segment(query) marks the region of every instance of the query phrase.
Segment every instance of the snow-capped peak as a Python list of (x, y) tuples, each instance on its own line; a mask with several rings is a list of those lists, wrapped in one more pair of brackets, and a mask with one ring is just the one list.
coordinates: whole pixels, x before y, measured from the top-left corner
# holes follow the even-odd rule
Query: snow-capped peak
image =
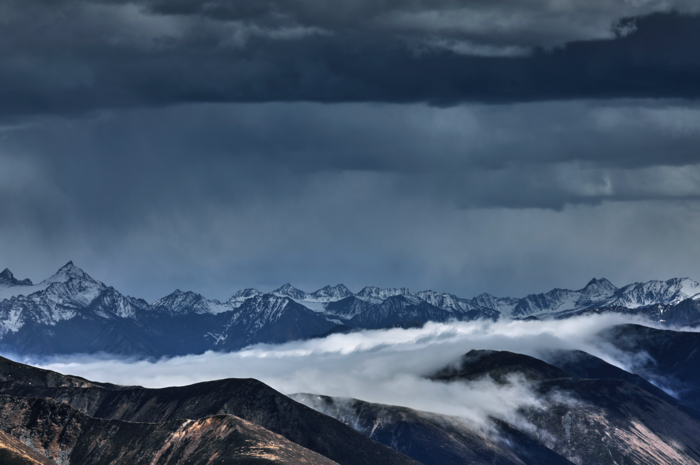
[(583, 290), (592, 289), (597, 289), (615, 292), (618, 288), (611, 283), (610, 281), (605, 278), (598, 279), (594, 277), (584, 288)]
[(692, 297), (700, 293), (700, 284), (688, 278), (674, 278), (664, 281), (653, 280), (645, 283), (637, 283), (631, 284), (620, 289), (611, 299), (610, 305), (619, 305), (631, 308), (637, 308), (657, 304), (675, 304)]
[(694, 281), (688, 278), (682, 278), (678, 279), (672, 279), (667, 281), (667, 283), (672, 285), (676, 283), (679, 287), (679, 292), (688, 297), (692, 297), (700, 293), (700, 283)]
[(35, 285), (29, 280), (17, 281), (9, 270), (3, 272), (5, 277), (15, 280), (18, 284), (7, 286), (0, 285), (0, 300), (8, 299), (21, 295), (28, 296), (35, 293), (46, 290), (53, 284), (62, 284), (71, 282), (73, 284), (60, 290), (55, 290), (55, 294), (51, 298), (57, 301), (64, 302), (71, 302), (75, 299), (80, 302), (88, 302), (97, 297), (98, 294), (106, 288), (103, 284), (93, 279), (70, 261), (58, 270), (54, 275)]
[(289, 283), (287, 283), (282, 286), (273, 292), (273, 294), (279, 296), (288, 297), (294, 300), (303, 300), (307, 296), (306, 292), (300, 290), (294, 287)]
[(237, 291), (227, 302), (235, 308), (240, 307), (246, 300), (263, 295), (263, 293), (255, 289), (251, 288), (241, 290)]
[(70, 261), (58, 270), (55, 274), (43, 281), (41, 284), (64, 283), (71, 279), (76, 279), (85, 280), (96, 283), (97, 282), (81, 269), (74, 265), (72, 261)]
[(245, 288), (247, 289), (240, 290), (235, 293), (232, 297), (231, 300), (245, 299), (258, 296), (263, 295), (263, 293), (253, 288)]
[(307, 299), (312, 299), (315, 301), (328, 301), (326, 302), (341, 300), (345, 298), (349, 297), (353, 295), (351, 291), (343, 284), (339, 284), (335, 286), (330, 286), (328, 285), (322, 288), (307, 296)]
[(605, 278), (599, 279), (593, 278), (582, 290), (578, 291), (579, 297), (571, 296), (576, 299), (575, 306), (578, 307), (586, 307), (602, 301), (611, 297), (618, 291), (618, 288)]
[(160, 299), (152, 304), (152, 308), (172, 314), (216, 314), (231, 311), (234, 307), (229, 303), (222, 303), (217, 300), (209, 300), (197, 293), (190, 291), (183, 291), (176, 289), (173, 293)]
[(409, 288), (388, 288), (384, 289), (373, 286), (367, 286), (358, 293), (356, 295), (359, 299), (375, 303), (381, 302), (391, 297), (401, 295), (409, 297), (417, 297)]

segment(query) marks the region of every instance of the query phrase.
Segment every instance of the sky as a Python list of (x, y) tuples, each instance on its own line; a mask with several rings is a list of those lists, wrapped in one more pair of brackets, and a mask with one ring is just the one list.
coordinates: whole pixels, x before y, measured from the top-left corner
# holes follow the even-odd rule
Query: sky
[(224, 300), (247, 286), (269, 291), (287, 282), (307, 291), (342, 282), (355, 292), (368, 285), (445, 291), (469, 298), (486, 291), (498, 296), (521, 296), (558, 287), (580, 289), (593, 277), (607, 277), (618, 287), (636, 281), (685, 277), (699, 280), (700, 162), (700, 6), (696, 0), (358, 0), (214, 1), (192, 0), (6, 0), (0, 3), (0, 269), (9, 268), (19, 279), (43, 280), (69, 260), (120, 292), (154, 301), (177, 288)]

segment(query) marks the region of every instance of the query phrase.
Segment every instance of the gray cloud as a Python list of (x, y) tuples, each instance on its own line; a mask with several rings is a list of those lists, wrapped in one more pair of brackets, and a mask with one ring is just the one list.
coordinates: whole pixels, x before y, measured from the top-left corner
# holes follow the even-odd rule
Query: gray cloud
[(0, 117), (14, 121), (26, 115), (83, 113), (108, 108), (158, 106), (198, 102), (260, 102), (283, 101), (348, 102), (427, 102), (440, 105), (453, 105), (468, 101), (497, 102), (626, 97), (697, 98), (700, 60), (693, 44), (699, 41), (697, 3), (683, 0), (658, 2), (578, 1), (568, 3), (504, 1), (492, 2), (344, 2), (331, 5), (317, 1), (261, 2), (252, 7), (244, 2), (167, 1), (111, 2), (82, 0), (54, 2), (14, 1), (4, 3), (0, 36)]
[(277, 2), (14, 0), (0, 4), (0, 257), (19, 276), (40, 279), (70, 259), (122, 291), (153, 300), (179, 286), (223, 299), (242, 286), (270, 289), (287, 280), (310, 290), (340, 280), (356, 289), (365, 285), (431, 287), (468, 296), (484, 292), (519, 295), (559, 287), (579, 287), (593, 276), (605, 276), (617, 283), (682, 275), (699, 276), (694, 261), (699, 185), (700, 110), (694, 99), (698, 97), (700, 22), (695, 1), (500, 1), (322, 2), (307, 0)]
[(468, 297), (484, 292), (517, 296), (558, 287), (580, 288), (593, 276), (610, 278), (616, 284), (682, 275), (698, 279), (695, 257), (700, 170), (694, 150), (700, 142), (700, 110), (693, 104), (633, 102), (574, 102), (438, 108), (423, 105), (309, 104), (188, 105), (172, 108), (110, 112), (84, 118), (36, 118), (21, 127), (7, 127), (0, 135), (0, 255), (17, 276), (42, 279), (71, 258), (93, 275), (124, 292), (154, 301), (176, 288), (197, 290), (211, 297), (226, 298), (240, 288), (251, 286), (269, 290), (287, 281), (307, 290), (342, 281), (357, 291), (364, 285), (407, 286), (453, 292)]
[[(179, 385), (227, 377), (255, 378), (286, 394), (301, 392), (356, 398), (371, 402), (398, 405), (435, 413), (462, 417), (471, 424), (487, 429), (488, 417), (500, 418), (515, 423), (522, 421), (517, 411), (521, 407), (543, 408), (546, 401), (531, 391), (531, 387), (525, 381), (502, 387), (489, 379), (468, 383), (441, 383), (423, 378), (454, 362), (471, 349), (506, 350), (542, 358), (552, 350), (584, 350), (622, 368), (632, 369), (630, 355), (608, 350), (607, 346), (596, 344), (594, 336), (604, 328), (632, 320), (617, 315), (589, 316), (560, 321), (463, 322), (446, 324), (429, 323), (422, 329), (369, 331), (276, 345), (256, 345), (235, 353), (211, 353), (166, 359), (155, 362), (114, 359), (78, 355), (52, 360), (32, 361), (45, 368), (105, 382), (152, 387)], [(558, 400), (564, 400), (564, 392)]]

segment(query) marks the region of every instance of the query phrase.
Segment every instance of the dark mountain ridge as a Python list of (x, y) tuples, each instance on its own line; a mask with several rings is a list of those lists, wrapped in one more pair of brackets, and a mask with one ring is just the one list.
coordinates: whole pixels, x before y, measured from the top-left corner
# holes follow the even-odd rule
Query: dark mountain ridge
[(32, 399), (0, 395), (0, 429), (7, 435), (30, 445), (32, 449), (55, 463), (86, 464), (107, 464), (122, 463), (150, 465), (166, 465), (227, 464), (232, 463), (247, 464), (292, 464), (305, 463), (323, 465), (332, 465), (336, 463), (265, 429), (231, 415), (218, 415), (192, 420), (177, 420), (155, 423), (139, 423), (91, 418), (68, 405), (49, 399)]
[(216, 415), (232, 415), (273, 432), (302, 447), (322, 455), (340, 464), (355, 465), (370, 463), (409, 464), (414, 462), (389, 448), (375, 442), (343, 424), (297, 402), (254, 379), (229, 379), (161, 389), (149, 389), (136, 386), (120, 386), (103, 383), (97, 383), (28, 366), (0, 358), (0, 394), (24, 398), (49, 398), (72, 407), (93, 418), (141, 423), (162, 423), (180, 420), (195, 420)]

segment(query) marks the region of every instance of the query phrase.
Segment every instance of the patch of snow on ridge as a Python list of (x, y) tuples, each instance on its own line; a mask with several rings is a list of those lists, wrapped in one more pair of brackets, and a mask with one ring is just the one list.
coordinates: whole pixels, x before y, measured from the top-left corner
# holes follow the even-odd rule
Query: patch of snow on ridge
[(7, 334), (9, 332), (17, 332), (23, 326), (24, 322), (21, 318), (22, 314), (22, 309), (17, 307), (13, 307), (5, 314), (0, 322), (0, 336)]
[(251, 288), (246, 288), (248, 289), (240, 290), (235, 294), (227, 301), (233, 308), (237, 308), (241, 306), (246, 300), (263, 295), (263, 293), (255, 289)]
[(683, 278), (681, 281), (681, 285), (680, 292), (686, 296), (686, 298), (694, 298), (700, 294), (700, 284), (688, 278)]
[(317, 313), (324, 313), (326, 310), (324, 302), (316, 302), (304, 300), (296, 300), (292, 299), (297, 303)]
[(391, 297), (402, 295), (408, 297), (416, 297), (416, 294), (407, 288), (388, 288), (384, 289), (373, 286), (367, 286), (354, 296), (360, 299), (374, 304), (380, 303)]

